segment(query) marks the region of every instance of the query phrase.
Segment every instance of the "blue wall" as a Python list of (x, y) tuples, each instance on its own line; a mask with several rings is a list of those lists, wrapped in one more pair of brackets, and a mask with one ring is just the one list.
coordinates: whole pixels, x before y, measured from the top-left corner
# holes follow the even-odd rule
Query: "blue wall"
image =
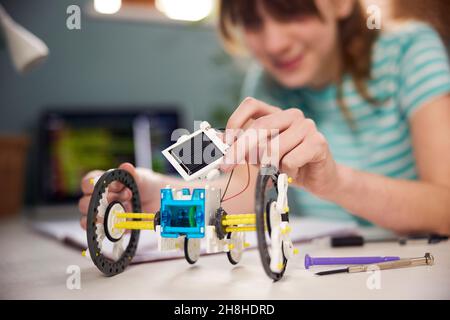
[(78, 4), (83, 8), (87, 1), (65, 0), (3, 0), (1, 2), (14, 19), (46, 42), (50, 49), (50, 56), (46, 64), (26, 76), (15, 74), (6, 49), (0, 50), (0, 132), (22, 132), (34, 124), (37, 116), (42, 107), (50, 105), (65, 106), (88, 106), (97, 105), (110, 107), (128, 105), (147, 105), (153, 102), (174, 102), (186, 107), (188, 120), (203, 119), (210, 114), (211, 109), (219, 105), (233, 107), (236, 102), (235, 97), (230, 91), (240, 79), (240, 74), (230, 63), (217, 65), (217, 60), (223, 61), (223, 51), (213, 28), (152, 23), (126, 22), (94, 19), (82, 12), (82, 30), (72, 31), (66, 28), (66, 7), (71, 4)]
[(214, 29), (209, 27), (116, 21), (90, 18), (86, 13), (82, 12), (82, 29), (73, 31), (66, 28), (66, 9), (71, 4), (78, 4), (83, 8), (88, 0), (0, 0), (14, 19), (42, 39), (51, 50), (47, 62), (29, 75), (17, 75), (5, 48), (0, 49), (0, 133), (33, 133), (41, 110), (51, 105), (64, 108), (97, 106), (111, 108), (125, 106), (141, 106), (156, 103), (174, 103), (184, 107), (186, 123), (190, 128), (193, 120), (210, 119), (213, 110), (221, 105), (232, 110), (237, 102), (237, 92), (243, 76), (226, 57)]

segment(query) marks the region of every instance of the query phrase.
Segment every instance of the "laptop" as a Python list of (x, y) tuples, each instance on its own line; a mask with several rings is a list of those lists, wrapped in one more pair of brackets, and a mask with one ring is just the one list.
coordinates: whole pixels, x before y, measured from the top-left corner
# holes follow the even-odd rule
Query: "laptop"
[(80, 182), (83, 176), (91, 170), (100, 169), (105, 170), (118, 167), (122, 162), (127, 162), (165, 174), (176, 174), (173, 168), (164, 158), (160, 152), (173, 143), (171, 139), (172, 132), (181, 126), (179, 109), (174, 106), (150, 106), (135, 109), (115, 107), (113, 111), (103, 109), (85, 108), (74, 110), (48, 109), (42, 115), (39, 122), (38, 179), (38, 187), (37, 204), (32, 211), (33, 217), (41, 219), (58, 219), (79, 217), (77, 206), (78, 200), (81, 195)]

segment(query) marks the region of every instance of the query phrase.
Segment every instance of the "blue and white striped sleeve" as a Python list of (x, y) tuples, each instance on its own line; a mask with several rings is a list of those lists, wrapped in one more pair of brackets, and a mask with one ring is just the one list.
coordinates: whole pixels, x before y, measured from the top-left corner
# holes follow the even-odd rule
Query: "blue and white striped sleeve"
[(435, 99), (444, 95), (450, 93), (450, 69), (448, 53), (440, 37), (434, 29), (425, 25), (420, 25), (415, 32), (410, 32), (410, 37), (404, 46), (400, 66), (400, 105), (407, 118), (410, 118), (416, 110)]

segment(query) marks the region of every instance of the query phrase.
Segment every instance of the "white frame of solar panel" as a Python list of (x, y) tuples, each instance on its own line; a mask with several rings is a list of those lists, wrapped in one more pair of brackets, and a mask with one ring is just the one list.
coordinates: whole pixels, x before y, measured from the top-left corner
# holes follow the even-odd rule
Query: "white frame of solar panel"
[(229, 145), (225, 144), (222, 140), (218, 135), (215, 129), (212, 129), (208, 122), (205, 121), (200, 124), (200, 129), (196, 131), (191, 134), (180, 137), (177, 142), (161, 152), (182, 177), (186, 181), (191, 181), (198, 178), (206, 178), (207, 174), (212, 170), (216, 169), (222, 162), (223, 156), (205, 167), (196, 172), (191, 175), (189, 175), (172, 155), (170, 151), (175, 148), (189, 140), (199, 135), (204, 134), (208, 137), (215, 146), (225, 155), (228, 149), (229, 149)]

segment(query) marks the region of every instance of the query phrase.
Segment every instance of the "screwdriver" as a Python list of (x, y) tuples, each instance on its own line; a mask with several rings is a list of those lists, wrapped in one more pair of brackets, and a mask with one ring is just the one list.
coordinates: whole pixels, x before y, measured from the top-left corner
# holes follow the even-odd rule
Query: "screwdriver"
[(340, 273), (356, 273), (361, 272), (372, 271), (375, 269), (383, 270), (390, 269), (419, 266), (424, 265), (430, 265), (430, 266), (434, 264), (434, 257), (429, 253), (425, 253), (424, 257), (403, 259), (367, 265), (350, 266), (346, 268), (326, 271), (316, 273), (316, 275), (328, 275)]

